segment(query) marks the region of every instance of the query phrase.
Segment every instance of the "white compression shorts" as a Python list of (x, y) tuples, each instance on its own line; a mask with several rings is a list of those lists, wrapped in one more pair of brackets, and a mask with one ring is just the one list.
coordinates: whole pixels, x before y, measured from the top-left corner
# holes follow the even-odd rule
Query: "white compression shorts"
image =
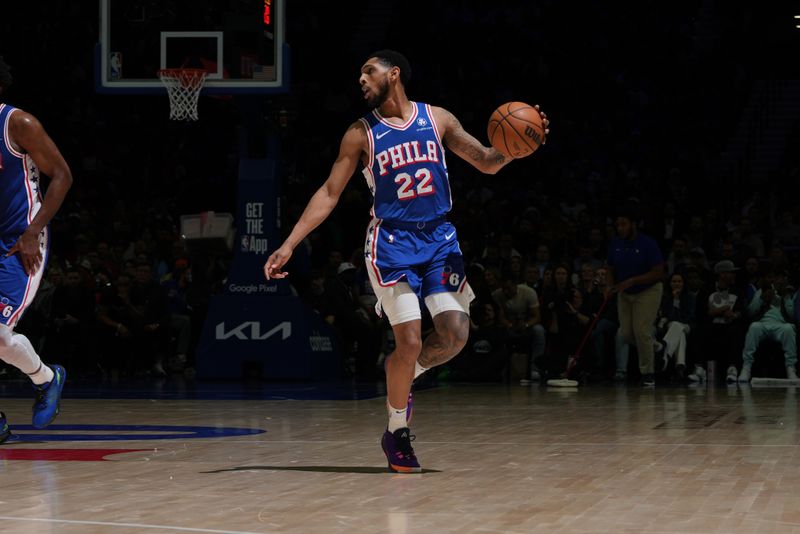
[[(394, 325), (414, 320), (420, 320), (422, 316), (418, 298), (406, 282), (400, 282), (388, 287), (383, 287), (373, 282), (373, 288), (377, 297), (376, 311), (380, 316), (382, 311), (387, 317), (391, 325)], [(469, 314), (469, 304), (475, 297), (468, 283), (461, 292), (441, 292), (428, 295), (424, 300), (432, 318), (445, 311), (459, 311)]]

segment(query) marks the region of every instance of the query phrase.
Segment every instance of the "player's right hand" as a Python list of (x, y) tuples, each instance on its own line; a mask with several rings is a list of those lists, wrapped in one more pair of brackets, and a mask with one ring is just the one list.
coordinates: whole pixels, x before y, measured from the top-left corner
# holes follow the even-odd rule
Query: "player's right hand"
[(281, 279), (287, 276), (290, 273), (281, 271), (281, 269), (289, 260), (292, 254), (292, 249), (284, 245), (271, 254), (264, 266), (264, 274), (267, 280), (274, 279)]

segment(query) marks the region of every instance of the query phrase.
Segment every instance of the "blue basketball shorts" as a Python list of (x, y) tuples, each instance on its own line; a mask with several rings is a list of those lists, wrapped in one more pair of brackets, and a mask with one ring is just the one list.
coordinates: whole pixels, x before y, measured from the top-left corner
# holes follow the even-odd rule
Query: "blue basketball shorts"
[(371, 284), (377, 298), (376, 311), (381, 317), (384, 313), (393, 325), (421, 318), (420, 298), (424, 301), (432, 316), (451, 310), (469, 313), (469, 305), (474, 295), (466, 279), (463, 259), (454, 226), (445, 220), (433, 223), (401, 223), (373, 218), (368, 227), (365, 246), (365, 261)]
[(10, 256), (5, 255), (14, 244), (19, 236), (4, 236), (0, 238), (0, 323), (13, 328), (18, 322), (25, 310), (33, 301), (42, 279), (45, 270), (49, 247), (49, 231), (47, 227), (40, 235), (40, 248), (43, 259), (37, 271), (30, 276), (25, 272), (18, 252)]

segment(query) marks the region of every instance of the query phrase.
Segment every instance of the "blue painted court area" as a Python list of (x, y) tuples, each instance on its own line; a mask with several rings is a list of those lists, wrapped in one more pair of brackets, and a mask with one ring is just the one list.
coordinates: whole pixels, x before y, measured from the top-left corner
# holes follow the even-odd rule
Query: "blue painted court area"
[(14, 425), (14, 432), (18, 441), (40, 442), (45, 441), (100, 441), (163, 440), (234, 437), (260, 434), (267, 431), (263, 429), (224, 427), (157, 425), (63, 425), (55, 424), (49, 426), (45, 432), (36, 431), (32, 425)]
[[(386, 396), (385, 384), (381, 382), (366, 383), (344, 382), (307, 383), (283, 382), (279, 383), (237, 382), (210, 382), (185, 379), (179, 376), (160, 379), (140, 379), (124, 383), (116, 383), (85, 380), (67, 380), (63, 394), (64, 398), (87, 399), (186, 399), (209, 400), (360, 400)], [(33, 393), (29, 382), (23, 379), (0, 380), (0, 398), (33, 398)]]

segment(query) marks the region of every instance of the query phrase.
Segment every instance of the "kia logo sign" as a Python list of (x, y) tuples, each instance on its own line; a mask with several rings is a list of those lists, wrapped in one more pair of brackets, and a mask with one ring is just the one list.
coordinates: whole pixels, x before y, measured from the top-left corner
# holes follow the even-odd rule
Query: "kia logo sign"
[(235, 338), (239, 340), (265, 340), (280, 333), (282, 341), (291, 336), (291, 323), (287, 321), (282, 322), (262, 335), (261, 330), (261, 323), (257, 321), (248, 321), (240, 324), (226, 331), (225, 323), (221, 322), (216, 325), (216, 340), (226, 340), (231, 338)]

